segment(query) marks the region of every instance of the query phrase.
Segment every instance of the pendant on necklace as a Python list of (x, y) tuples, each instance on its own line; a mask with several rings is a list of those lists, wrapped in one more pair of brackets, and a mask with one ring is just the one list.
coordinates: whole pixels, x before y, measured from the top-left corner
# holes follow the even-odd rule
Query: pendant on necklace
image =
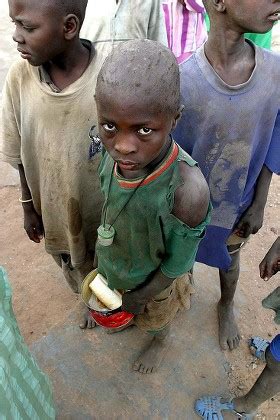
[(98, 234), (98, 241), (100, 245), (105, 246), (110, 246), (113, 242), (115, 234), (115, 230), (114, 227), (108, 224), (103, 225), (102, 223), (97, 230)]

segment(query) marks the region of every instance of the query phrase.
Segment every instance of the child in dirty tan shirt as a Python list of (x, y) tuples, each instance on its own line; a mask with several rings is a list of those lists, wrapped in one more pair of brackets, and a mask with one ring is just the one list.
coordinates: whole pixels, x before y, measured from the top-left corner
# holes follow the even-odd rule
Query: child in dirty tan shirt
[[(26, 1), (24, 6), (17, 0), (10, 0), (10, 14), (16, 25), (14, 37), (23, 58), (12, 66), (7, 77), (3, 94), (3, 147), (1, 153), (3, 160), (19, 168), (21, 180), (22, 194), (20, 198), (23, 207), (24, 227), (30, 239), (38, 243), (44, 237), (46, 251), (53, 256), (62, 269), (69, 284), (74, 291), (78, 292), (83, 278), (92, 268), (97, 228), (99, 224), (102, 200), (96, 173), (99, 162), (98, 147), (91, 147), (92, 141), (90, 137), (97, 120), (94, 93), (97, 75), (103, 60), (97, 49), (88, 41), (81, 41), (78, 34), (86, 4), (85, 0), (73, 0), (76, 16), (62, 2), (53, 0), (45, 4), (36, 4), (31, 0)], [(76, 64), (74, 77), (69, 67), (66, 75), (55, 56), (58, 41), (65, 48), (64, 57), (66, 64), (68, 55), (72, 57), (71, 62), (72, 67)], [(49, 32), (53, 22), (55, 12), (56, 18), (58, 27), (56, 33)], [(34, 29), (27, 31), (25, 21)], [(65, 19), (69, 22), (67, 28), (63, 27)]]

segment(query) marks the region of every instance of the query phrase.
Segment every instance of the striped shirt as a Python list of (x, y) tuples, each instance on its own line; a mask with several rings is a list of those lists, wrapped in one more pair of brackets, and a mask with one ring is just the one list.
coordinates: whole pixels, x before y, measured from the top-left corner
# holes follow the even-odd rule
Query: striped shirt
[(48, 379), (40, 370), (37, 364), (25, 344), (18, 328), (17, 322), (14, 315), (11, 302), (12, 294), (6, 273), (2, 267), (0, 267), (0, 420), (55, 420), (55, 413), (50, 384)]
[(176, 57), (179, 64), (187, 60), (205, 41), (207, 37), (206, 27), (204, 17), (205, 11), (202, 0), (184, 0), (185, 5), (183, 5), (177, 0), (165, 0), (163, 4), (169, 49), (170, 48)]

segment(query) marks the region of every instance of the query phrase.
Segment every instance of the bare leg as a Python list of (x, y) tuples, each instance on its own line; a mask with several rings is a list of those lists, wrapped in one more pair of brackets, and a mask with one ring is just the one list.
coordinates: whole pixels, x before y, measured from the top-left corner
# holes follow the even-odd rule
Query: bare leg
[[(236, 253), (232, 254), (232, 262), (228, 271), (219, 270), (221, 291), (221, 298), (218, 305), (219, 327), (219, 336), (220, 346), (225, 350), (229, 348), (231, 350), (239, 346), (240, 337), (237, 325), (235, 320), (233, 308), (234, 306), (234, 296), (236, 289), (239, 276), (240, 266), (239, 268), (240, 260), (240, 249)], [(235, 246), (228, 247), (230, 252), (237, 248)]]
[(165, 329), (154, 335), (151, 341), (148, 346), (141, 354), (137, 361), (134, 363), (133, 368), (136, 371), (147, 374), (147, 373), (151, 373), (155, 372), (160, 365), (165, 355), (171, 344), (170, 327), (166, 327)]
[(266, 366), (257, 380), (249, 392), (245, 396), (234, 399), (235, 409), (239, 412), (244, 412), (248, 414), (254, 413), (261, 404), (275, 395), (280, 391), (280, 362), (276, 361), (271, 353), (269, 349), (266, 352), (266, 359), (267, 363)]

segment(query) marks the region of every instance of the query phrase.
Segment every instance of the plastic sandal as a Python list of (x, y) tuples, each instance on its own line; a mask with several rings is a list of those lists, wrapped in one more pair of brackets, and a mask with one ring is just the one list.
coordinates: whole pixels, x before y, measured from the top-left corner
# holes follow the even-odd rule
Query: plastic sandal
[(204, 396), (197, 400), (195, 404), (195, 410), (198, 415), (202, 418), (206, 420), (223, 420), (222, 411), (227, 411), (235, 414), (237, 419), (251, 420), (254, 418), (254, 414), (250, 414), (242, 413), (237, 412), (234, 407), (234, 403), (231, 401), (221, 403), (221, 397), (217, 396)]
[(260, 360), (264, 362), (266, 362), (266, 360), (265, 356), (266, 350), (270, 343), (270, 342), (260, 337), (252, 337), (249, 341), (249, 346), (254, 348), (254, 356), (258, 358)]

